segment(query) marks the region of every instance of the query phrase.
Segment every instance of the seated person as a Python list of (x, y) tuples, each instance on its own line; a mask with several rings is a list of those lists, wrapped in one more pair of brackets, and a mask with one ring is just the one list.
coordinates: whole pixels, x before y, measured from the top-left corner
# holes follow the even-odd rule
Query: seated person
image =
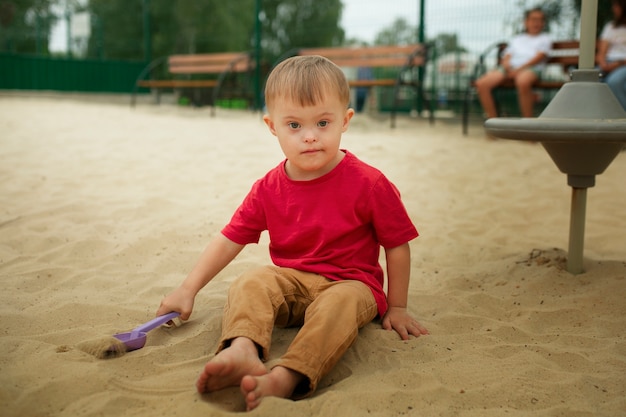
[(622, 106), (626, 111), (626, 0), (612, 0), (612, 10), (614, 17), (612, 21), (607, 23), (604, 27), (599, 39), (596, 60), (603, 76), (603, 81), (607, 83)]
[(523, 117), (533, 117), (534, 98), (532, 90), (532, 86), (539, 78), (552, 45), (552, 41), (549, 35), (543, 32), (545, 21), (545, 15), (540, 8), (534, 8), (525, 12), (524, 26), (526, 31), (514, 37), (509, 43), (502, 58), (500, 67), (486, 73), (476, 81), (476, 87), (479, 99), (487, 118), (497, 117), (497, 111), (491, 91), (507, 79), (513, 79), (517, 90), (520, 110)]

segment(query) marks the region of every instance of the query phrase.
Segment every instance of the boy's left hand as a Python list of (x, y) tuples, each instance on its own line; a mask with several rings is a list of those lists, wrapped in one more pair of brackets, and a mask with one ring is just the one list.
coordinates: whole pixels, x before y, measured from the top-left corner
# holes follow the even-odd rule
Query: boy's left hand
[(390, 307), (382, 319), (382, 327), (387, 330), (395, 330), (403, 340), (408, 340), (410, 335), (417, 337), (429, 334), (428, 330), (417, 321), (410, 316), (405, 308), (399, 307)]

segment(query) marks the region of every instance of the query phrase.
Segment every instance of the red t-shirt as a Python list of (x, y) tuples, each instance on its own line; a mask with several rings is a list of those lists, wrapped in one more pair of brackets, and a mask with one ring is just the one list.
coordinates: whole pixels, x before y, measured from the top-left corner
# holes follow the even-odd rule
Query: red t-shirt
[(332, 171), (322, 177), (308, 181), (294, 181), (289, 178), (284, 170), (285, 161), (257, 181), (222, 232), (229, 239), (239, 244), (258, 243), (262, 232), (268, 229), (270, 241), (269, 251), (275, 265), (319, 274), (333, 280), (353, 279), (361, 281), (370, 287), (376, 299), (380, 316), (384, 315), (388, 307), (384, 290), (384, 274), (379, 262), (380, 247), (391, 248), (401, 245), (418, 236), (418, 232), (408, 216), (397, 189), (380, 171), (364, 163), (348, 151), (343, 151), (347, 154)]

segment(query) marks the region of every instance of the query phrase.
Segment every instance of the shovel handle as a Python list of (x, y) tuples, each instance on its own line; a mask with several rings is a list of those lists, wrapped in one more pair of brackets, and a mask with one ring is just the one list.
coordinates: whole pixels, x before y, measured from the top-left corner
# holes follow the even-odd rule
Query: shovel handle
[(133, 329), (132, 332), (141, 332), (146, 333), (151, 330), (164, 324), (180, 315), (180, 313), (176, 312), (172, 312), (161, 316), (159, 316)]

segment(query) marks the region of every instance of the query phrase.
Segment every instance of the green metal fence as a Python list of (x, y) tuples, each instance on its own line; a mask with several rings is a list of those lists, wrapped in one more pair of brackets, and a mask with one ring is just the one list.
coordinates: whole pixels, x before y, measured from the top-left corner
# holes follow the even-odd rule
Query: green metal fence
[(144, 61), (77, 60), (73, 59), (0, 53), (0, 89), (41, 90), (50, 90), (74, 92), (105, 92), (128, 93), (132, 90), (135, 80), (145, 65)]

